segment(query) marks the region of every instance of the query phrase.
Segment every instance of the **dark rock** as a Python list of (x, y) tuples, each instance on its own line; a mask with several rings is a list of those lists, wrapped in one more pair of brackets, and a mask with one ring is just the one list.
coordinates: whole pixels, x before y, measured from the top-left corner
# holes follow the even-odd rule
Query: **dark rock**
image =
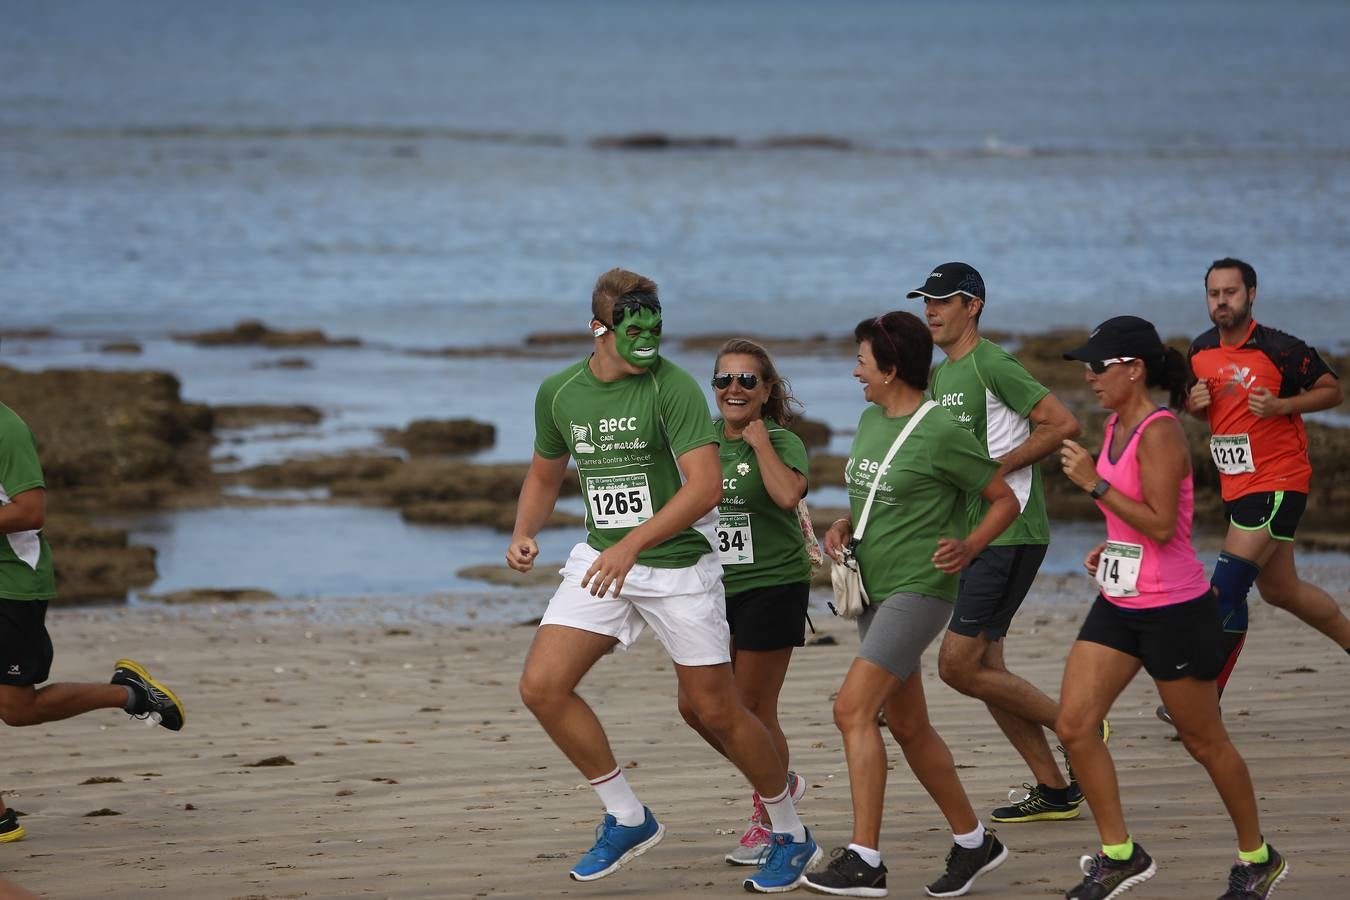
[(276, 330), (257, 320), (239, 321), (233, 328), (209, 330), (204, 332), (173, 334), (174, 339), (193, 343), (200, 346), (258, 345), (268, 347), (310, 347), (315, 346), (338, 347), (355, 347), (360, 345), (360, 340), (354, 337), (330, 338), (319, 329), (306, 329), (290, 331)]
[(59, 370), (31, 373), (0, 367), (0, 396), (28, 423), (36, 438), (48, 488), (62, 509), (85, 507), (123, 511), (128, 507), (104, 503), (101, 491), (133, 488), (119, 499), (157, 502), (164, 491), (146, 487), (152, 485), (183, 487), (211, 482), (209, 451), (213, 418), (209, 407), (181, 402), (179, 380), (166, 373)]
[[(715, 354), (727, 340), (736, 337), (749, 339), (765, 347), (773, 357), (786, 356), (842, 356), (850, 359), (856, 354), (857, 346), (850, 333), (838, 335), (827, 335), (823, 333), (801, 336), (769, 336), (721, 333), (695, 335), (679, 339), (679, 346), (685, 350), (705, 350)], [(791, 381), (791, 371), (783, 371), (784, 377)]]
[[(408, 504), (401, 508), (402, 519), (411, 523), (453, 526), (485, 526), (507, 534), (513, 530), (516, 512), (514, 503), (502, 503), (498, 501), (479, 499), (421, 502)], [(578, 527), (585, 525), (584, 517), (554, 510), (545, 524), (545, 528)]]
[(313, 367), (313, 364), (307, 359), (303, 357), (284, 357), (274, 360), (262, 361), (254, 364), (252, 368), (259, 369), (308, 369)]
[(216, 427), (224, 429), (237, 429), (253, 427), (261, 425), (292, 424), (313, 425), (322, 421), (323, 415), (319, 409), (310, 405), (227, 404), (213, 407), (214, 418)]
[(157, 577), (155, 549), (147, 546), (129, 544), (126, 530), (94, 526), (83, 518), (66, 514), (48, 515), (44, 533), (52, 550), (54, 570), (58, 588), (57, 604), (100, 601), (125, 601), (128, 590), (151, 585)]
[(471, 566), (458, 570), (456, 575), (461, 578), (482, 581), (494, 585), (524, 588), (555, 585), (559, 580), (558, 571), (562, 566), (562, 562), (537, 562), (529, 572), (523, 573), (511, 569), (504, 564), (482, 565)]
[(829, 444), (832, 434), (830, 429), (825, 423), (803, 417), (798, 417), (787, 426), (790, 431), (799, 437), (807, 448), (823, 447)]
[(852, 141), (841, 137), (819, 134), (806, 134), (802, 135), (789, 135), (769, 137), (757, 142), (754, 146), (761, 149), (813, 149), (850, 150), (854, 146)]
[(446, 420), (414, 420), (406, 429), (386, 431), (385, 442), (402, 447), (414, 456), (460, 454), (491, 447), (495, 441), (495, 426), (465, 418)]
[(99, 350), (104, 353), (137, 355), (143, 353), (143, 348), (138, 342), (130, 341), (122, 341), (118, 342), (110, 342), (100, 345)]
[(683, 137), (673, 136), (667, 133), (653, 131), (614, 136), (603, 136), (595, 138), (591, 141), (591, 146), (598, 149), (644, 150), (693, 149), (722, 149), (736, 147), (736, 142), (734, 138), (719, 136), (701, 136)]
[(221, 588), (197, 588), (157, 594), (143, 594), (144, 599), (171, 605), (190, 604), (260, 602), (277, 600), (277, 595), (269, 591), (256, 588), (228, 589)]

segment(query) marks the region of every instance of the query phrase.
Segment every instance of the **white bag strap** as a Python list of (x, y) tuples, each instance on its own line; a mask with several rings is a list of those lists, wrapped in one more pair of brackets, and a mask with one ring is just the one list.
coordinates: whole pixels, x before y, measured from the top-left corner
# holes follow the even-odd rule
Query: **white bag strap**
[(878, 469), (858, 522), (854, 529), (850, 547), (855, 547), (861, 541), (879, 483), (883, 473), (887, 468), (904, 442), (929, 411), (938, 405), (933, 401), (928, 399), (916, 411), (892, 444)]

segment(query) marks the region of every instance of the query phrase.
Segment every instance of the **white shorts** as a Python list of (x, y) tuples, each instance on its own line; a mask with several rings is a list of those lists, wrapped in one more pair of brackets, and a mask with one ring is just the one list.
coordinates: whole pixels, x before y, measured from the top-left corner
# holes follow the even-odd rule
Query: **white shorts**
[(622, 594), (616, 599), (611, 591), (599, 598), (579, 583), (600, 553), (584, 542), (575, 545), (560, 573), (563, 579), (541, 620), (541, 625), (560, 625), (617, 638), (625, 650), (636, 642), (648, 624), (675, 664), (690, 666), (716, 665), (730, 662), (730, 634), (726, 616), (721, 564), (716, 553), (705, 554), (694, 566), (682, 568), (659, 568), (636, 564), (626, 576)]

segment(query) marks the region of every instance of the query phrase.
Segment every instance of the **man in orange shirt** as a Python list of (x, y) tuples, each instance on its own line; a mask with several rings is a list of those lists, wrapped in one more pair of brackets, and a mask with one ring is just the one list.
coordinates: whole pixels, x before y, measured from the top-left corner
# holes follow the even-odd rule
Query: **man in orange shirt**
[[(1209, 422), (1211, 432), (1210, 452), (1217, 467), (1230, 526), (1211, 581), (1218, 593), (1230, 655), (1217, 683), (1221, 693), (1241, 650), (1247, 631), (1247, 595), (1254, 582), (1266, 603), (1288, 610), (1350, 652), (1350, 622), (1327, 592), (1297, 576), (1293, 548), (1294, 533), (1306, 503), (1312, 472), (1302, 414), (1338, 407), (1344, 397), (1337, 376), (1312, 348), (1292, 336), (1257, 323), (1251, 314), (1258, 288), (1254, 268), (1241, 260), (1226, 257), (1211, 264), (1205, 279), (1209, 317), (1216, 326), (1198, 337), (1189, 348), (1189, 360), (1195, 382), (1188, 396), (1188, 412)], [(1168, 721), (1165, 708), (1159, 706), (1158, 715)]]

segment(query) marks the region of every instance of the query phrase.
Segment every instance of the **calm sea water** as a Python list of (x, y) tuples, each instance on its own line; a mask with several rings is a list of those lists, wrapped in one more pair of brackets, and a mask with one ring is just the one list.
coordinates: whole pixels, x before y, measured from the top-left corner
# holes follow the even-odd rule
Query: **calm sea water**
[[(324, 426), (281, 435), (253, 433), (222, 449), (235, 463), (372, 445), (374, 430), (422, 416), (472, 416), (497, 423), (501, 438), (486, 458), (526, 459), (532, 389), (557, 362), (423, 359), (400, 350), (516, 342), (529, 332), (585, 327), (594, 276), (616, 264), (651, 274), (662, 286), (669, 332), (845, 333), (860, 316), (898, 307), (936, 262), (962, 257), (983, 270), (990, 292), (986, 326), (1015, 332), (1087, 324), (1126, 311), (1153, 318), (1165, 333), (1194, 333), (1206, 326), (1200, 280), (1210, 259), (1233, 253), (1258, 265), (1261, 319), (1339, 349), (1350, 339), (1345, 248), (1350, 246), (1350, 80), (1350, 5), (1340, 2), (922, 2), (904, 3), (348, 2), (0, 4), (0, 329), (53, 328), (57, 340), (5, 340), (0, 362), (31, 368), (65, 365), (170, 368), (193, 400), (317, 403), (328, 413)], [(309, 352), (313, 370), (253, 369), (275, 352), (195, 349), (168, 337), (248, 318), (363, 338), (363, 350)], [(808, 413), (843, 428), (855, 421), (860, 405), (844, 359), (791, 362)], [(647, 131), (720, 143), (641, 152), (596, 147), (596, 139)], [(483, 558), (468, 534), (444, 566), (370, 586), (386, 592), (421, 590), (427, 575)], [(162, 547), (200, 525), (171, 517), (143, 530)], [(117, 359), (92, 350), (102, 338), (141, 340), (143, 356)], [(193, 581), (192, 554), (165, 555), (166, 578)], [(829, 138), (830, 146), (780, 148), (773, 141), (804, 136)], [(408, 550), (392, 568), (417, 565), (427, 554)], [(206, 533), (250, 529), (223, 518)], [(710, 360), (676, 357), (700, 374)]]

